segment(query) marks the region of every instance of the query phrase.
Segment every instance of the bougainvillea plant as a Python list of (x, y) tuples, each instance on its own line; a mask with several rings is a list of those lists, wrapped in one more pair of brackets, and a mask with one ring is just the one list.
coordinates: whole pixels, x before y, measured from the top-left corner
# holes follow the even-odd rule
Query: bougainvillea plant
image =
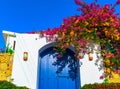
[[(75, 57), (79, 59), (82, 59), (86, 53), (93, 52), (97, 44), (100, 47), (98, 48), (96, 53), (98, 58), (96, 61), (102, 60), (101, 62), (104, 64), (105, 72), (106, 75), (111, 77), (112, 76), (112, 72), (120, 73), (120, 19), (118, 15), (120, 15), (117, 13), (116, 15), (115, 10), (115, 6), (119, 4), (120, 4), (120, 0), (117, 0), (115, 4), (114, 5), (108, 4), (104, 4), (106, 5), (102, 6), (99, 4), (97, 4), (97, 0), (90, 4), (87, 4), (86, 2), (78, 0), (75, 0), (75, 3), (81, 7), (77, 9), (82, 12), (80, 13), (82, 14), (73, 16), (66, 18), (64, 18), (63, 23), (64, 24), (61, 24), (59, 28), (55, 28), (41, 31), (40, 34), (41, 37), (46, 37), (48, 41), (54, 41), (55, 43), (55, 50), (57, 50), (61, 55), (61, 56), (65, 54), (66, 49), (72, 46), (76, 52)], [(99, 54), (100, 52), (100, 56)]]

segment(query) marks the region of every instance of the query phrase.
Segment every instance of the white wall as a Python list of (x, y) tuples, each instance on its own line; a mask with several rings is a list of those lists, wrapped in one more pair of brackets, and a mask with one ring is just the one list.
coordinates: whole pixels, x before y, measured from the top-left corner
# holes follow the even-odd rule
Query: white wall
[(97, 58), (95, 53), (92, 55), (94, 56), (93, 61), (89, 61), (88, 59), (88, 55), (86, 54), (83, 59), (79, 60), (82, 62), (82, 66), (80, 68), (80, 72), (81, 82), (81, 86), (83, 86), (85, 84), (89, 84), (92, 83), (90, 84), (95, 83), (101, 83), (104, 81), (100, 79), (100, 77), (103, 73), (103, 70), (99, 71), (98, 67), (95, 65), (95, 62), (96, 58)]
[[(20, 86), (27, 86), (27, 87), (32, 89), (36, 89), (37, 81), (37, 74), (38, 58), (38, 53), (39, 49), (43, 47), (45, 45), (49, 43), (47, 43), (45, 38), (37, 39), (36, 41), (36, 38), (39, 38), (39, 35), (35, 34), (17, 34), (16, 37), (16, 45), (14, 57), (13, 70), (12, 74), (12, 78), (15, 80), (12, 82)], [(99, 79), (99, 76), (104, 72), (102, 71), (99, 72), (98, 68), (94, 65), (95, 61), (96, 57), (94, 54), (94, 58), (95, 58), (93, 61), (88, 61), (88, 57), (89, 56), (85, 55), (84, 59), (80, 60), (84, 63), (83, 64), (80, 68), (81, 85), (83, 86), (85, 84), (98, 82), (102, 82), (103, 81)], [(23, 52), (28, 52), (28, 61), (23, 61)]]
[[(38, 53), (39, 49), (45, 45), (46, 43), (47, 45), (46, 40), (45, 38), (39, 39), (36, 40), (36, 38), (40, 37), (39, 36), (35, 34), (19, 34), (17, 35), (16, 36), (16, 45), (14, 57), (13, 70), (12, 74), (12, 78), (15, 80), (12, 82), (20, 86), (26, 86), (32, 89), (36, 89), (37, 77), (37, 71), (38, 57)], [(28, 61), (24, 61), (23, 58), (23, 52), (28, 52)]]

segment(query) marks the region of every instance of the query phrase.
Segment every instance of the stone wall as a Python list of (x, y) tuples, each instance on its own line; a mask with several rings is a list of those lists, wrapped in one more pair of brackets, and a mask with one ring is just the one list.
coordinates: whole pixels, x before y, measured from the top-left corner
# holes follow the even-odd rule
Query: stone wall
[(10, 81), (11, 79), (12, 70), (13, 60), (13, 54), (6, 53), (2, 54), (4, 53), (0, 53), (0, 81), (3, 80), (5, 80)]

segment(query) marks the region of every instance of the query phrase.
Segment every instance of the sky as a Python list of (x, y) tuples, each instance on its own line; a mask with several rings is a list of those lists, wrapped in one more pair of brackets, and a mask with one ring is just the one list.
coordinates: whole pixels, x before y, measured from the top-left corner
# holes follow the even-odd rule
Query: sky
[[(4, 48), (5, 46), (5, 44), (2, 32), (4, 30), (14, 32), (22, 33), (36, 31), (41, 31), (39, 30), (44, 29), (58, 27), (62, 24), (63, 20), (63, 18), (67, 18), (68, 16), (79, 15), (80, 13), (81, 12), (77, 11), (78, 5), (75, 4), (74, 0), (0, 0), (0, 48)], [(117, 1), (115, 0), (98, 0), (98, 4), (99, 3), (102, 5), (109, 3), (113, 4)], [(116, 7), (116, 12), (120, 12), (120, 5)], [(95, 0), (83, 0), (86, 1), (88, 3), (90, 3), (94, 1)]]

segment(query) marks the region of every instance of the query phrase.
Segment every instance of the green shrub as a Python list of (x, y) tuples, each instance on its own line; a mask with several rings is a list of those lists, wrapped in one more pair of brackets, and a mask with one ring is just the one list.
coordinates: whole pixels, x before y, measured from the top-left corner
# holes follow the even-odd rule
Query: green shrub
[(17, 86), (14, 84), (10, 82), (6, 81), (0, 81), (0, 89), (29, 89), (26, 87), (21, 87)]
[(94, 83), (96, 84), (86, 84), (82, 87), (79, 89), (120, 89), (120, 83), (110, 83), (106, 84), (104, 83), (100, 84)]

